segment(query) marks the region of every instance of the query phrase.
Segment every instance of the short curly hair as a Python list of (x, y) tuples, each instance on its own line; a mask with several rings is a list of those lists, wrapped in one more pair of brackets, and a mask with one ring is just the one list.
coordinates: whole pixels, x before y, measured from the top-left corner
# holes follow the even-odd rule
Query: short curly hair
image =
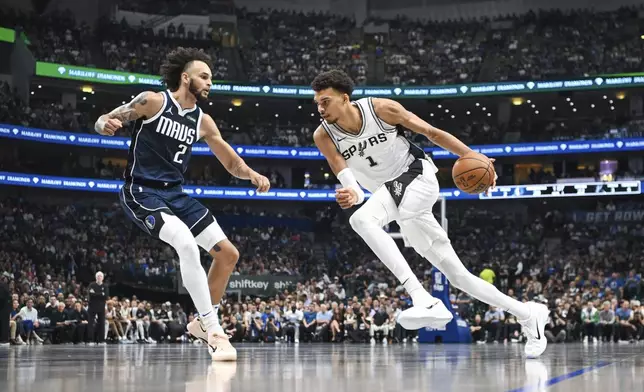
[(321, 91), (328, 88), (332, 88), (342, 93), (346, 93), (347, 95), (351, 96), (354, 88), (354, 84), (351, 78), (343, 71), (335, 69), (322, 73), (315, 77), (315, 78), (311, 84), (312, 89), (317, 92)]
[(168, 53), (160, 68), (160, 73), (163, 81), (170, 90), (175, 91), (179, 88), (182, 74), (190, 63), (194, 61), (202, 61), (212, 68), (211, 57), (200, 49), (194, 48), (187, 48), (179, 47), (169, 53)]

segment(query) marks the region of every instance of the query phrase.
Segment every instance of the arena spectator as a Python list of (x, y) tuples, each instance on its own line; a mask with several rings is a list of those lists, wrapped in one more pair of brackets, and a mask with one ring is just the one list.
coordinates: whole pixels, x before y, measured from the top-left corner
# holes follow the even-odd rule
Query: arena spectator
[(633, 312), (630, 308), (630, 303), (626, 300), (621, 302), (620, 308), (615, 311), (615, 314), (617, 321), (615, 336), (619, 343), (630, 343), (634, 342), (638, 331), (635, 321)]
[(40, 326), (38, 319), (38, 311), (34, 307), (34, 302), (32, 298), (29, 298), (26, 303), (26, 304), (20, 311), (18, 315), (21, 319), (23, 327), (26, 332), (27, 337), (26, 341), (32, 344), (36, 343), (43, 344), (43, 339), (39, 337), (36, 331)]
[(484, 344), (486, 341), (485, 335), (486, 330), (482, 319), (481, 318), (480, 314), (476, 314), (470, 326), (470, 329), (472, 337), (472, 341), (477, 344)]
[(593, 301), (588, 301), (587, 306), (582, 310), (581, 315), (581, 320), (583, 327), (583, 341), (586, 342), (597, 343), (597, 330), (600, 320), (600, 315), (598, 310), (594, 306)]

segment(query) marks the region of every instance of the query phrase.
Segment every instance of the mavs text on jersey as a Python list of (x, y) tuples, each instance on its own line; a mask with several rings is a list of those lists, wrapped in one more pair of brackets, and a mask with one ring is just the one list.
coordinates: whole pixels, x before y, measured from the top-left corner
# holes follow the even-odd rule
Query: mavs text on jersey
[(154, 116), (147, 119), (138, 119), (135, 124), (128, 156), (128, 163), (124, 173), (125, 183), (119, 194), (120, 201), (126, 213), (142, 230), (158, 238), (163, 221), (160, 213), (164, 212), (175, 215), (185, 223), (196, 236), (215, 221), (206, 207), (183, 192), (182, 186), (191, 156), (193, 144), (198, 140), (203, 112), (196, 104), (193, 108), (182, 109), (180, 104), (175, 100), (170, 91), (162, 91), (163, 103), (161, 108)]
[(191, 157), (192, 145), (197, 141), (199, 129), (201, 123), (202, 111), (198, 106), (183, 110), (169, 91), (163, 91), (164, 105), (157, 115), (148, 119), (139, 119), (135, 124), (128, 159), (128, 164), (125, 174), (126, 182), (133, 182), (145, 185), (166, 187), (170, 185), (181, 185), (184, 180), (184, 175)]

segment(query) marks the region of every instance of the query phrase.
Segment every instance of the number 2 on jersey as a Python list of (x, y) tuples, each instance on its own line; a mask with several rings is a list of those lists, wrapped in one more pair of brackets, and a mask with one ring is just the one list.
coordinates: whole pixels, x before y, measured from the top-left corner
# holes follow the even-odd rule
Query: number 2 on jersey
[(183, 144), (179, 144), (179, 151), (175, 154), (174, 158), (174, 162), (180, 164), (184, 163), (182, 158), (179, 158), (187, 152), (187, 146)]
[(373, 159), (371, 156), (367, 156), (366, 159), (369, 161), (370, 167), (373, 167), (378, 165)]

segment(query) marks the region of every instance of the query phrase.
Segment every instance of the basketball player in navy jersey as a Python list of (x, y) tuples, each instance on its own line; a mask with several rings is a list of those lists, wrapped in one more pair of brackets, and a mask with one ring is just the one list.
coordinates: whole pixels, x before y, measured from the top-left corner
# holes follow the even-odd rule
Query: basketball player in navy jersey
[[(383, 230), (383, 226), (394, 220), (398, 223), (406, 242), (444, 274), (454, 286), (482, 301), (508, 311), (516, 316), (528, 338), (525, 350), (527, 357), (536, 357), (542, 354), (548, 344), (543, 331), (549, 315), (548, 307), (533, 302), (523, 303), (503, 294), (492, 285), (468, 272), (453, 249), (446, 233), (434, 217), (432, 208), (439, 196), (439, 185), (435, 174), (438, 170), (429, 157), (419, 148), (405, 138), (402, 131), (406, 129), (425, 136), (433, 143), (461, 157), (475, 153), (457, 138), (429, 124), (404, 108), (400, 103), (389, 99), (365, 98), (355, 101), (350, 100), (354, 82), (343, 71), (333, 70), (318, 75), (311, 85), (315, 93), (315, 101), (323, 121), (314, 133), (314, 141), (343, 186), (336, 193), (336, 201), (345, 209), (363, 203), (365, 196), (362, 186), (373, 194), (350, 218), (350, 224), (385, 265), (392, 271), (412, 297), (413, 307), (401, 313), (397, 321), (406, 329), (418, 329), (424, 327), (441, 328), (451, 321), (453, 317), (442, 302), (428, 293), (411, 270), (392, 238)], [(488, 159), (479, 154), (480, 159)]]
[[(197, 103), (206, 101), (212, 84), (211, 61), (209, 56), (199, 50), (191, 48), (178, 48), (168, 54), (161, 68), (161, 75), (168, 90), (160, 92), (145, 91), (129, 102), (98, 118), (94, 128), (99, 134), (111, 136), (127, 122), (136, 121), (125, 173), (125, 183), (119, 194), (121, 204), (127, 216), (145, 232), (173, 246), (179, 256), (182, 279), (201, 317), (188, 326), (189, 332), (207, 342), (213, 360), (236, 360), (236, 353), (219, 323), (217, 314), (222, 295), (239, 256), (238, 250), (227, 238), (207, 208), (183, 192), (182, 185), (194, 142), (203, 139), (228, 172), (239, 178), (250, 180), (259, 192), (267, 192), (270, 186), (269, 180), (251, 169), (223, 138), (211, 116), (202, 112)], [(214, 259), (207, 276), (201, 264), (198, 246), (208, 251)]]

